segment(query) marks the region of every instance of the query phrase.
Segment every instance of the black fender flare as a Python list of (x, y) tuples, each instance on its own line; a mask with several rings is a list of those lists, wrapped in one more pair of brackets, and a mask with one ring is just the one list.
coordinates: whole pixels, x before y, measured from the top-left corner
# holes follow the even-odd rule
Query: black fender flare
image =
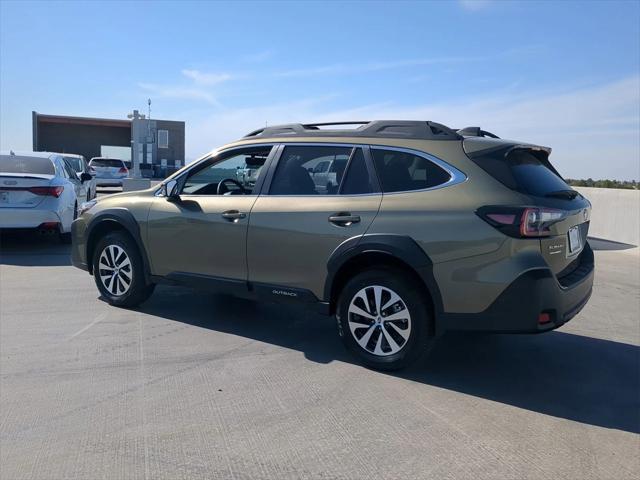
[(90, 250), (93, 246), (92, 235), (96, 228), (106, 222), (112, 222), (116, 223), (131, 235), (138, 248), (142, 258), (145, 275), (145, 279), (149, 284), (150, 274), (150, 266), (146, 250), (142, 241), (139, 226), (132, 213), (125, 208), (110, 208), (102, 211), (95, 215), (88, 224), (86, 234), (86, 256), (89, 272), (92, 273), (93, 267), (93, 260), (90, 256), (91, 252)]
[(395, 234), (367, 234), (357, 237), (353, 237), (340, 244), (332, 253), (327, 263), (327, 276), (325, 282), (323, 296), (325, 301), (330, 302), (333, 284), (337, 274), (345, 263), (361, 254), (374, 252), (389, 255), (401, 261), (410, 267), (422, 280), (433, 301), (436, 327), (443, 310), (442, 298), (433, 273), (433, 263), (427, 253), (410, 236)]

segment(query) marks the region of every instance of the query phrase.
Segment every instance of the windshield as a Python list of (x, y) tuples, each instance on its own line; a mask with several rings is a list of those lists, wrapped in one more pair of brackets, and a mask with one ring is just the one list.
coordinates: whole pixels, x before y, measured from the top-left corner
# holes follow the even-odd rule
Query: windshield
[(55, 175), (55, 169), (52, 161), (48, 158), (11, 155), (2, 155), (0, 158), (0, 173), (15, 173)]

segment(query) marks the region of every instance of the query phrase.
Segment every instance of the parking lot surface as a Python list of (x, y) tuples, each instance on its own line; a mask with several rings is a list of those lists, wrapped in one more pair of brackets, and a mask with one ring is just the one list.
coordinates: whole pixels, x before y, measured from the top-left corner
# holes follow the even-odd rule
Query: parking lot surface
[(299, 308), (257, 303), (178, 288), (159, 287), (149, 301), (136, 310), (113, 309), (99, 298), (91, 276), (70, 266), (68, 248), (48, 239), (22, 235), (2, 236), (0, 263), (0, 479), (94, 479), (137, 478), (160, 479), (434, 478), (637, 479), (640, 469), (640, 257), (637, 249), (596, 251), (597, 270), (593, 297), (583, 312), (560, 330), (542, 335), (446, 335), (429, 357), (407, 370), (390, 374), (368, 370), (353, 362), (340, 345), (333, 320)]

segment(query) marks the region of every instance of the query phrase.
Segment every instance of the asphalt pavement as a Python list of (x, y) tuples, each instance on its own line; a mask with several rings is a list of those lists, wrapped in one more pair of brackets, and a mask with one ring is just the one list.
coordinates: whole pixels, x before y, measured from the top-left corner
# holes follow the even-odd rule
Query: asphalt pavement
[(333, 320), (298, 307), (258, 303), (179, 288), (159, 287), (149, 301), (134, 311), (111, 307), (100, 299), (91, 276), (70, 266), (69, 249), (50, 238), (4, 234), (0, 244), (0, 479), (317, 479), (415, 479), (628, 479), (640, 477), (640, 262), (638, 250), (600, 242), (596, 254), (597, 270), (593, 297), (581, 314), (557, 331), (540, 335), (446, 335), (429, 357), (407, 370), (385, 374), (361, 367), (342, 349)]

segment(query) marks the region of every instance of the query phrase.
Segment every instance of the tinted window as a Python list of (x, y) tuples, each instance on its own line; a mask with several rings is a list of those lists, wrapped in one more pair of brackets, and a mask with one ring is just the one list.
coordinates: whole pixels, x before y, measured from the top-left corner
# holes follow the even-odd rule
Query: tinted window
[(393, 192), (417, 190), (434, 187), (447, 182), (452, 177), (447, 172), (424, 157), (403, 152), (373, 148), (372, 153), (376, 171), (382, 185), (383, 192)]
[(352, 148), (348, 147), (314, 146), (286, 146), (278, 163), (269, 194), (276, 195), (313, 195), (317, 194), (328, 195), (337, 194)]
[(67, 177), (74, 180), (78, 178), (76, 174), (76, 172), (70, 163), (65, 159), (63, 159), (63, 165), (65, 169)]
[(371, 185), (369, 173), (367, 169), (362, 149), (357, 148), (352, 157), (345, 178), (344, 178), (340, 193), (346, 195), (364, 194), (374, 192), (373, 186)]
[(63, 157), (66, 162), (75, 170), (73, 171), (79, 172), (83, 171), (82, 159), (75, 157)]
[(552, 170), (550, 164), (526, 150), (514, 150), (505, 160), (504, 153), (500, 154), (496, 153), (472, 159), (492, 176), (511, 189), (535, 196), (544, 196), (549, 193), (553, 192), (571, 190), (561, 177)]
[(92, 159), (89, 164), (94, 167), (113, 167), (120, 168), (124, 166), (124, 162), (122, 160), (114, 159)]
[(15, 155), (2, 155), (0, 158), (0, 172), (5, 173), (26, 173), (51, 175), (55, 175), (55, 169), (51, 160), (47, 158), (19, 156)]
[[(264, 164), (271, 150), (271, 146), (267, 147), (255, 147), (222, 154), (220, 158), (205, 162), (202, 168), (196, 168), (190, 173), (182, 189), (182, 194), (199, 195), (232, 194), (251, 194), (257, 180), (262, 172)], [(219, 187), (222, 180), (232, 180), (225, 182)]]

